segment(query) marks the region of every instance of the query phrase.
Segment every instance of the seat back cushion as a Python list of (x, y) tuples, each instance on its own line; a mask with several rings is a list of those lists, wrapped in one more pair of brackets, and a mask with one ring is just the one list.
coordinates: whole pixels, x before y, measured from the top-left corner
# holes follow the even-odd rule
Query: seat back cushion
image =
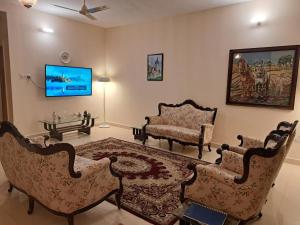
[(161, 117), (162, 117), (165, 124), (166, 125), (170, 125), (188, 128), (191, 129), (199, 130), (201, 129), (201, 125), (206, 124), (212, 124), (214, 115), (214, 111), (206, 111), (198, 109), (193, 106), (189, 104), (185, 104), (185, 105), (179, 107), (175, 107), (161, 106)]
[(0, 160), (8, 180), (15, 186), (37, 199), (43, 204), (53, 209), (51, 203), (61, 190), (64, 182), (68, 182), (70, 178), (68, 166), (69, 161), (69, 157), (68, 153), (64, 151), (46, 156), (36, 153), (30, 151), (19, 143), (14, 136), (9, 133), (5, 133), (0, 139)]
[(268, 158), (263, 157), (255, 155), (251, 157), (250, 161), (249, 176), (248, 180), (246, 181), (245, 186), (252, 187), (250, 192), (252, 195), (251, 199), (255, 200), (252, 205), (252, 209), (253, 211), (257, 210), (256, 213), (260, 213), (259, 212), (265, 203), (268, 194), (270, 190), (273, 183), (274, 182), (284, 160), (286, 152), (286, 146), (284, 145), (274, 157)]

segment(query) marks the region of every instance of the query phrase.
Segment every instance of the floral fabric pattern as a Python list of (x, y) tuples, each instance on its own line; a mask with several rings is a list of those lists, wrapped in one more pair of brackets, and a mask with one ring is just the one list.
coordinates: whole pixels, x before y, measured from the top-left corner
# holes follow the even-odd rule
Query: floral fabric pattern
[(64, 213), (71, 213), (77, 210), (85, 207), (100, 200), (112, 191), (119, 188), (119, 182), (117, 178), (112, 176), (109, 167), (110, 161), (107, 157), (99, 161), (95, 161), (76, 156), (75, 161), (74, 169), (81, 172), (82, 176), (79, 178), (72, 178), (69, 173), (69, 157), (68, 152), (64, 151), (46, 156), (31, 152), (19, 144), (17, 140), (11, 134), (7, 133), (0, 139), (0, 158), (3, 168), (8, 179), (13, 185), (25, 191), (28, 195), (32, 196), (49, 208), (56, 211)]
[(161, 117), (163, 118), (164, 124), (165, 125), (170, 125), (188, 128), (191, 129), (199, 130), (201, 129), (201, 125), (206, 124), (212, 124), (214, 112), (200, 110), (191, 105), (182, 105), (184, 106), (174, 108), (174, 107), (161, 106)]
[(246, 220), (260, 212), (266, 200), (269, 191), (284, 158), (286, 148), (284, 145), (280, 150), (278, 154), (271, 158), (266, 158), (255, 155), (251, 157), (250, 162), (249, 176), (246, 182), (242, 184), (238, 184), (234, 182), (234, 177), (240, 177), (240, 175), (219, 166), (210, 166), (197, 165), (197, 177), (195, 182), (191, 186), (187, 186), (185, 196), (187, 198), (205, 205), (212, 208), (228, 213), (230, 215), (239, 219)]
[(198, 144), (200, 140), (201, 131), (201, 127), (205, 125), (204, 140), (204, 144), (209, 144), (212, 140), (214, 125), (212, 124), (214, 112), (200, 110), (191, 105), (182, 105), (184, 106), (173, 108), (175, 107), (161, 106), (161, 115), (149, 117), (149, 123), (146, 127), (146, 133), (151, 135), (164, 137), (190, 143)]
[(251, 137), (243, 136), (243, 143), (242, 147), (247, 149), (250, 148), (263, 148), (264, 146), (264, 142), (258, 139), (253, 138)]
[(240, 175), (244, 174), (243, 173), (244, 168), (243, 167), (243, 156), (240, 154), (234, 152), (228, 151), (226, 151), (226, 150), (222, 152), (222, 162), (220, 165), (220, 166), (222, 169), (226, 169), (230, 171), (232, 171)]
[(162, 136), (167, 138), (176, 139), (185, 142), (195, 143), (195, 144), (199, 143), (199, 141), (200, 131), (190, 129), (182, 127), (173, 126), (169, 125), (147, 125), (146, 128), (146, 133), (151, 134), (157, 136)]

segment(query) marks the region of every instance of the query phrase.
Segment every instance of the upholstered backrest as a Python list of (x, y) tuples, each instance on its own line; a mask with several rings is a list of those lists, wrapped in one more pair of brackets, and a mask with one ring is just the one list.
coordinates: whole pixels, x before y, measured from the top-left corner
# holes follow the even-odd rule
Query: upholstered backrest
[(47, 196), (47, 199), (52, 199), (48, 197), (52, 191), (50, 187), (59, 183), (65, 182), (67, 178), (70, 178), (69, 167), (69, 155), (67, 151), (62, 151), (54, 154), (44, 155), (39, 154), (33, 151), (29, 151), (25, 146), (21, 145), (15, 136), (7, 132), (0, 138), (0, 160), (7, 178), (13, 185), (21, 189), (30, 195), (34, 196), (41, 201), (43, 200), (43, 195)]
[(214, 117), (215, 113), (215, 111), (209, 111), (198, 109), (192, 105), (190, 104), (184, 104), (184, 105), (176, 107), (169, 106), (165, 105), (162, 105), (160, 109), (160, 116), (163, 118), (164, 124), (169, 125), (184, 127), (192, 129), (200, 130), (201, 129), (201, 125), (206, 124), (213, 124)]
[(273, 183), (277, 176), (285, 157), (286, 145), (283, 145), (280, 149), (276, 155), (272, 157), (265, 157), (257, 155), (252, 156), (250, 160), (249, 177), (245, 184), (247, 186), (251, 187), (251, 192), (256, 200), (256, 203), (252, 206), (256, 206), (258, 214), (265, 202), (265, 201)]

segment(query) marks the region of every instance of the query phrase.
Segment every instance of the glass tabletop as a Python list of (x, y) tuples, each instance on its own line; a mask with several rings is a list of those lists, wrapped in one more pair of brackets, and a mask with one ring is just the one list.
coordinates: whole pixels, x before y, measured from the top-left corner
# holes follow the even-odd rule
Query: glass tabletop
[(80, 122), (84, 120), (91, 119), (97, 119), (97, 117), (87, 117), (76, 115), (66, 115), (64, 116), (57, 116), (54, 120), (53, 118), (49, 119), (42, 120), (38, 121), (45, 124), (54, 125), (54, 124), (56, 125), (69, 123)]

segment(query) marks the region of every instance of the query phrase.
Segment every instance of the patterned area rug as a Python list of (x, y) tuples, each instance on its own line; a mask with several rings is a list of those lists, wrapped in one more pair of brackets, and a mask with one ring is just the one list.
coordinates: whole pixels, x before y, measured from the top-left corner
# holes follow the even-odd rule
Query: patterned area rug
[[(122, 208), (154, 224), (165, 225), (171, 225), (175, 223), (177, 219), (171, 213), (180, 206), (179, 196), (180, 192), (180, 184), (191, 175), (191, 172), (186, 168), (189, 162), (207, 164), (206, 162), (179, 155), (170, 152), (112, 138), (111, 138), (78, 146), (76, 149), (77, 154), (90, 159), (97, 160), (114, 155), (118, 157), (118, 161), (114, 165), (114, 169), (124, 175), (123, 181), (124, 187), (124, 192), (121, 200)], [(114, 202), (113, 197), (109, 201)]]

